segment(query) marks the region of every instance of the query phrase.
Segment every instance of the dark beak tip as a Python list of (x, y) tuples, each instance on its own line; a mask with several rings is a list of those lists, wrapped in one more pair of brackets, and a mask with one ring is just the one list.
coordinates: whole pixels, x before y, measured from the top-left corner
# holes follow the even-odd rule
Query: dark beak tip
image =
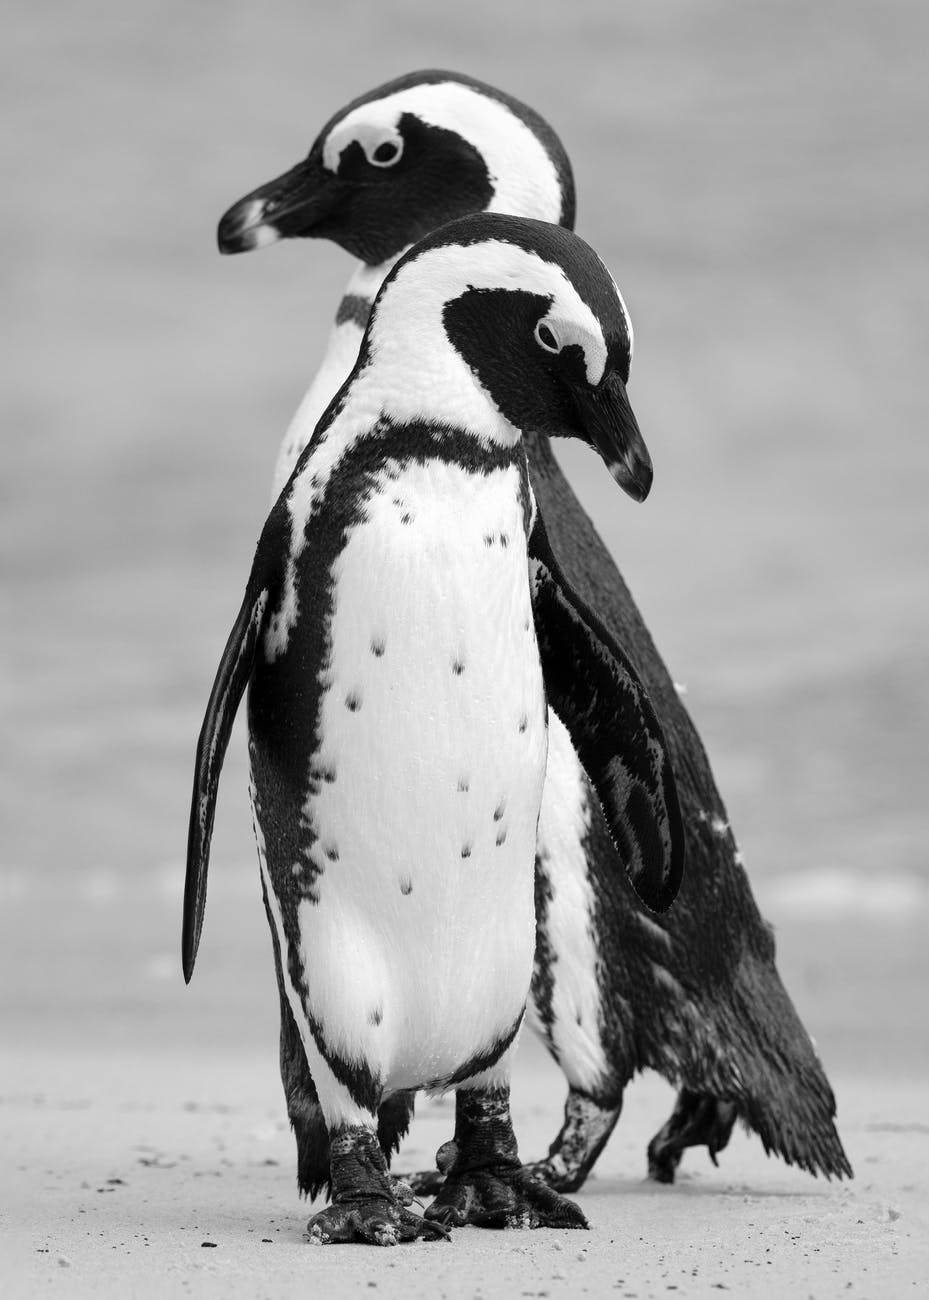
[(646, 474), (640, 474), (636, 481), (637, 495), (635, 499), (640, 502), (644, 502), (649, 495), (652, 487), (653, 479), (653, 475), (651, 471)]
[(249, 237), (249, 225), (246, 220), (246, 215), (242, 203), (238, 203), (228, 210), (221, 219), (217, 228), (217, 245), (221, 254), (232, 254), (246, 251), (252, 246)]
[(638, 466), (632, 470), (625, 462), (614, 462), (610, 469), (615, 480), (632, 499), (639, 503), (644, 502), (648, 496), (652, 487), (653, 475), (651, 467)]

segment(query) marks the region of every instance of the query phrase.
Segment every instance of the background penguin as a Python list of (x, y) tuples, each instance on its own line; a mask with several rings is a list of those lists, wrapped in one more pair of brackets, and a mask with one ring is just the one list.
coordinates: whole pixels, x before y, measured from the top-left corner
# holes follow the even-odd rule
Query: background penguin
[[(650, 915), (616, 871), (611, 843), (579, 767), (554, 725), (541, 819), (537, 879), (538, 945), (533, 992), (535, 1022), (570, 1083), (563, 1126), (540, 1168), (553, 1185), (568, 1190), (580, 1187), (618, 1119), (625, 1086), (638, 1069), (654, 1068), (680, 1090), (673, 1114), (649, 1145), (649, 1172), (670, 1183), (686, 1146), (706, 1144), (713, 1158), (725, 1146), (737, 1117), (759, 1134), (766, 1149), (815, 1174), (852, 1174), (836, 1130), (834, 1097), (820, 1062), (775, 969), (773, 935), (758, 911), (703, 745), (615, 563), (557, 464), (547, 436), (536, 432), (527, 438), (532, 483), (566, 573), (628, 650), (660, 715), (677, 774), (686, 831), (689, 869), (676, 906), (660, 918)], [(469, 210), (507, 210), (574, 226), (575, 204), (571, 166), (555, 133), (535, 112), (492, 87), (457, 74), (430, 71), (399, 78), (355, 100), (326, 123), (304, 162), (236, 203), (219, 224), (222, 251), (245, 251), (287, 237), (329, 237), (362, 261), (340, 304), (326, 357), (284, 440), (274, 480), (280, 483), (352, 362), (372, 296), (393, 261), (425, 229)], [(301, 1190), (317, 1191), (326, 1166), (315, 1098), (283, 1004), (281, 1049), (283, 1082), (297, 1138)], [(395, 1145), (408, 1119), (410, 1099), (398, 1099), (381, 1117), (384, 1148)]]
[(651, 484), (651, 466), (626, 395), (632, 328), (610, 273), (582, 240), (555, 225), (483, 214), (451, 223), (414, 247), (389, 275), (376, 299), (355, 368), (330, 406), (263, 529), (239, 616), (226, 646), (201, 731), (191, 812), (183, 948), (185, 978), (192, 974), (203, 918), (209, 847), (220, 770), (238, 703), (247, 685), (251, 792), (262, 879), (280, 978), (316, 1087), (330, 1142), (333, 1204), (310, 1219), (310, 1236), (321, 1241), (364, 1239), (388, 1246), (431, 1230), (399, 1201), (375, 1135), (378, 1107), (395, 1092), (457, 1087), (455, 1148), (443, 1188), (426, 1214), (432, 1225), (457, 1223), (586, 1226), (579, 1209), (520, 1166), (508, 1111), (508, 1074), (529, 991), (535, 944), (534, 858), (547, 750), (548, 696), (579, 751), (636, 889), (651, 908), (667, 908), (679, 889), (684, 833), (656, 716), (621, 650), (563, 582), (532, 495), (520, 430), (526, 427), (581, 438), (597, 449), (618, 481), (639, 500)]

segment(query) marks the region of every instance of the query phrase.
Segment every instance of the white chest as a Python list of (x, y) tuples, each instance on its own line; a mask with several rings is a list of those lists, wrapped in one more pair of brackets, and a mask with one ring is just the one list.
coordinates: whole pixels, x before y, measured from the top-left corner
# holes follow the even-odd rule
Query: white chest
[[(332, 571), (335, 599), (329, 627), (330, 653), (319, 730), (322, 745), (314, 761), (337, 775), (307, 796), (304, 814), (318, 836), (310, 854), (320, 873), (315, 883), (319, 903), (301, 905), (301, 931), (315, 1012), (325, 1019), (330, 1008), (344, 1024), (346, 998), (362, 1018), (374, 999), (382, 1013), (387, 1072), (406, 1080), (408, 1066), (437, 1077), (496, 1031), (511, 1026), (526, 997), (534, 945), (533, 860), (547, 745), (544, 694), (531, 610), (518, 471), (514, 466), (483, 475), (435, 461), (384, 474), (362, 522), (353, 527)], [(347, 986), (343, 959), (348, 950), (355, 959)], [(339, 969), (338, 986), (326, 973)]]

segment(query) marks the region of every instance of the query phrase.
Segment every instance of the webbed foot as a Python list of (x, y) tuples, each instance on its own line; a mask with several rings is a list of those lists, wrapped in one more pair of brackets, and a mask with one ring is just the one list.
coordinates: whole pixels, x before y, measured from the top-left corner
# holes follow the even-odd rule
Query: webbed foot
[(509, 1090), (500, 1088), (461, 1090), (457, 1094), (455, 1140), (442, 1146), (436, 1157), (440, 1172), (445, 1174), (444, 1185), (426, 1213), (427, 1219), (450, 1227), (468, 1224), (488, 1228), (520, 1227), (587, 1228), (587, 1222), (580, 1208), (541, 1181), (531, 1170), (521, 1166), (509, 1114)]
[(306, 1226), (311, 1244), (326, 1244), (356, 1242), (365, 1242), (380, 1246), (390, 1246), (420, 1238), (447, 1238), (449, 1234), (442, 1225), (428, 1221), (386, 1197), (367, 1199), (358, 1197), (332, 1204), (312, 1217)]
[(706, 1145), (713, 1164), (717, 1164), (717, 1155), (728, 1143), (738, 1114), (736, 1104), (719, 1098), (682, 1089), (669, 1119), (649, 1143), (647, 1151), (649, 1178), (661, 1183), (672, 1184), (685, 1149), (691, 1146)]
[(477, 1170), (448, 1176), (440, 1193), (426, 1212), (427, 1219), (450, 1227), (468, 1224), (486, 1228), (529, 1228), (548, 1227), (568, 1229), (589, 1227), (580, 1207), (543, 1183), (528, 1167)]
[(332, 1203), (309, 1219), (307, 1229), (312, 1245), (361, 1241), (381, 1246), (391, 1246), (420, 1238), (447, 1238), (448, 1232), (442, 1224), (427, 1221), (407, 1208), (413, 1196), (407, 1189), (389, 1178), (383, 1153), (372, 1130), (362, 1126), (347, 1126), (330, 1133)]

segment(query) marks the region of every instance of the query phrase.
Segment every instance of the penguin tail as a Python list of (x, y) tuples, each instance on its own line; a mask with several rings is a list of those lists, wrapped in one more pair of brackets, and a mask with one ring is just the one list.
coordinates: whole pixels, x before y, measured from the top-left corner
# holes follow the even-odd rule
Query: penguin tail
[(773, 1154), (813, 1175), (839, 1178), (855, 1176), (836, 1127), (836, 1099), (813, 1041), (802, 1024), (773, 963), (745, 953), (735, 994), (732, 1024), (736, 1037), (742, 1039), (733, 1064), (739, 1084), (736, 1104), (741, 1121), (758, 1134), (767, 1154)]

